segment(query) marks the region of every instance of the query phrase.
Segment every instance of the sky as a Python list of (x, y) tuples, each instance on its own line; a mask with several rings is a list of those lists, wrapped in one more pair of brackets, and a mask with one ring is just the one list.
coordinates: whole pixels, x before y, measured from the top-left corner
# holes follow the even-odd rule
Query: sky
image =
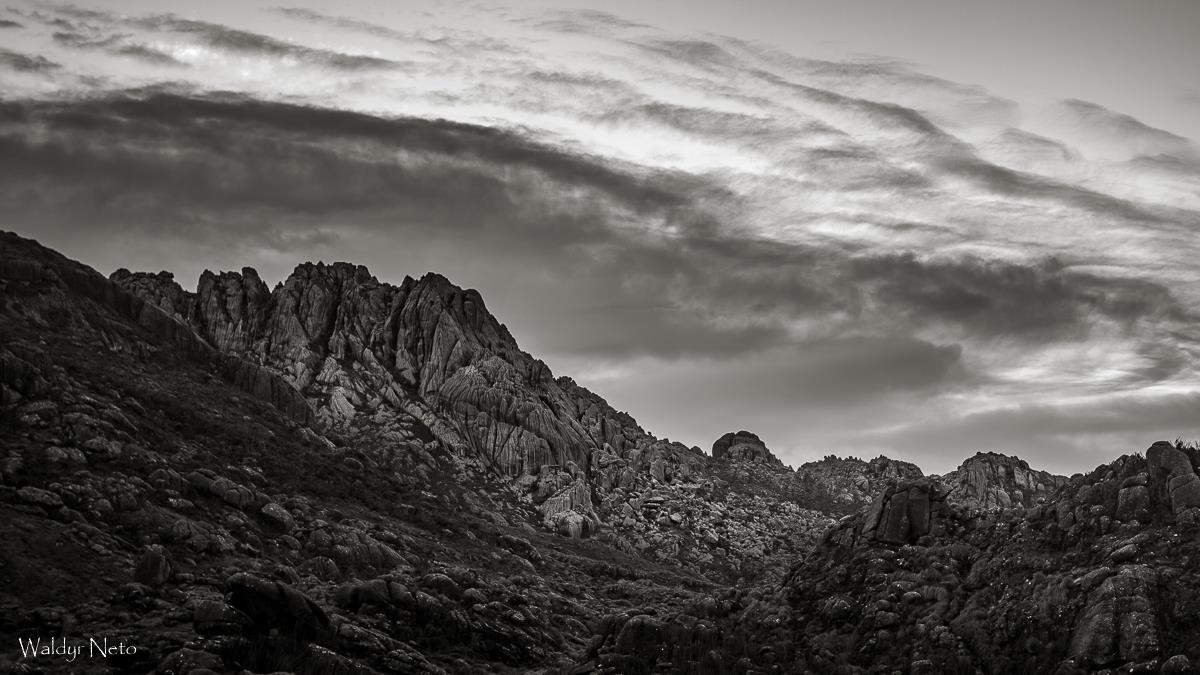
[(433, 270), (479, 292), (527, 351), (600, 394), (659, 436), (706, 448), (726, 430), (751, 429), (792, 466), (827, 454), (898, 457), (943, 473), (979, 450), (1018, 454), (1036, 468), (1073, 474), (1163, 439), (1200, 438), (1200, 237), (1200, 2), (833, 3), (589, 2), (174, 2), (131, 1), (71, 4), (17, 2), (0, 8), (0, 227), (38, 240), (98, 269), (169, 270), (190, 289), (202, 271), (255, 267), (268, 282), (282, 281), (300, 261), (351, 261), (392, 283)]

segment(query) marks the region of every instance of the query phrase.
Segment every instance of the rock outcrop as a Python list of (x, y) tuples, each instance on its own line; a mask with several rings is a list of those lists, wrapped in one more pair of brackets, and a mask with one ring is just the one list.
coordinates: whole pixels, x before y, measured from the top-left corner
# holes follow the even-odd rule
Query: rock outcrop
[(1145, 565), (1127, 565), (1105, 578), (1089, 595), (1086, 605), (1072, 634), (1069, 655), (1085, 666), (1102, 667), (1114, 664), (1139, 663), (1148, 661), (1158, 656), (1160, 649), (1155, 600), (1157, 581), (1155, 570)]
[[(607, 445), (613, 452), (627, 451), (648, 436), (633, 421), (567, 379), (556, 380), (545, 365), (519, 349), (506, 328), (490, 315), (477, 291), (460, 289), (435, 273), (395, 286), (380, 282), (361, 265), (302, 264), (272, 293), (251, 267), (238, 272), (204, 273), (194, 296), (181, 291), (169, 277), (115, 273), (112, 280), (157, 306), (168, 305), (214, 348), (271, 370), (303, 394), (322, 426), (342, 431), (385, 410), (398, 417), (409, 437), (433, 436), (442, 444), (508, 475), (534, 474), (545, 465), (589, 467), (590, 457)], [(190, 299), (191, 307), (178, 307)]]
[(749, 431), (727, 432), (712, 445), (712, 459), (742, 462), (752, 462), (783, 465), (757, 436)]
[(1158, 441), (1146, 453), (1147, 472), (1149, 485), (1148, 490), (1151, 502), (1157, 504), (1161, 510), (1176, 518), (1181, 517), (1195, 509), (1200, 508), (1200, 477), (1196, 473), (1197, 464), (1200, 464), (1200, 454), (1194, 450), (1186, 451), (1165, 441)]
[[(724, 636), (724, 645), (758, 645), (758, 655), (727, 646), (721, 652), (727, 658), (778, 666), (782, 672), (1043, 673), (1191, 672), (1200, 655), (1200, 603), (1196, 602), (1200, 574), (1190, 562), (1200, 551), (1195, 534), (1200, 530), (1185, 496), (1177, 504), (1170, 486), (1190, 484), (1196, 447), (1158, 442), (1143, 455), (1129, 455), (1068, 480), (1030, 506), (992, 509), (947, 500), (944, 485), (928, 479), (889, 481), (868, 511), (845, 517), (829, 529), (815, 552), (797, 561), (783, 582), (783, 598), (768, 595), (708, 629)], [(687, 621), (673, 621), (660, 627), (661, 634), (688, 629)]]
[(948, 488), (950, 501), (968, 508), (991, 510), (1028, 508), (1046, 499), (1067, 482), (1066, 477), (1031, 469), (1027, 462), (1018, 458), (991, 452), (985, 453), (980, 452), (965, 461), (954, 471), (937, 478)]
[(803, 463), (796, 471), (796, 484), (802, 500), (813, 507), (834, 513), (852, 513), (869, 506), (879, 493), (881, 488), (894, 480), (915, 480), (925, 477), (920, 468), (911, 463), (880, 456), (866, 462), (855, 457), (841, 458), (830, 454), (819, 461)]
[(897, 544), (910, 544), (933, 532), (937, 512), (946, 495), (936, 493), (929, 479), (918, 479), (914, 481), (895, 481), (883, 490), (867, 512), (862, 527), (863, 536), (886, 543)]

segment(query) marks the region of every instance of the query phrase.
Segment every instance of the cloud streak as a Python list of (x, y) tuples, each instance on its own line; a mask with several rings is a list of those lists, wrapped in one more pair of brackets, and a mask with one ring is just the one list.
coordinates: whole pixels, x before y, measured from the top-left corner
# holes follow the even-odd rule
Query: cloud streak
[(62, 65), (43, 56), (34, 54), (28, 54), (0, 48), (0, 66), (24, 73), (43, 73), (60, 69)]

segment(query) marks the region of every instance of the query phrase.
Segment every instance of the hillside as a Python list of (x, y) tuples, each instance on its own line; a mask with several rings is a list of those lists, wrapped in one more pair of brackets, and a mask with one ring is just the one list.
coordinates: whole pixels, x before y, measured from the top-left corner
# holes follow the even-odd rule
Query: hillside
[[(0, 634), (16, 637), (102, 635), (138, 646), (137, 652), (81, 666), (39, 658), (42, 672), (472, 673), (477, 672), (1089, 672), (1124, 665), (1182, 673), (1198, 660), (1193, 531), (1200, 521), (1196, 450), (1165, 443), (1070, 479), (1035, 470), (1016, 457), (980, 452), (946, 476), (927, 476), (907, 461), (829, 457), (791, 469), (752, 431), (730, 431), (705, 450), (656, 437), (634, 419), (521, 349), (477, 293), (432, 274), (391, 286), (354, 264), (303, 264), (273, 290), (252, 270), (204, 274), (193, 293), (168, 274), (118, 271), (109, 278), (20, 236), (0, 232), (0, 525), (6, 545), (0, 552)], [(21, 653), (5, 651), (0, 664), (17, 667)]]

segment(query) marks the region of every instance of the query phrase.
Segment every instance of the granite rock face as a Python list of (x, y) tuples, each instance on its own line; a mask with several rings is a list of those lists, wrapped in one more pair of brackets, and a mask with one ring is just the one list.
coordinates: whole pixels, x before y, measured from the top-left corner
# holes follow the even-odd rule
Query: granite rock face
[(1151, 660), (1159, 655), (1160, 647), (1156, 613), (1158, 604), (1154, 599), (1158, 583), (1154, 569), (1145, 565), (1127, 565), (1109, 576), (1089, 594), (1086, 606), (1072, 634), (1070, 656), (1089, 666), (1098, 667)]
[(1191, 509), (1200, 507), (1200, 477), (1196, 473), (1197, 456), (1195, 452), (1188, 452), (1165, 441), (1158, 441), (1146, 453), (1147, 471), (1151, 501), (1159, 505), (1160, 509), (1170, 512), (1173, 516), (1178, 517)]
[(924, 477), (921, 469), (914, 464), (881, 456), (866, 462), (855, 457), (841, 458), (830, 454), (820, 460), (802, 464), (796, 471), (797, 486), (806, 502), (833, 513), (853, 513), (872, 504), (882, 488), (894, 480), (916, 480)]
[(965, 507), (985, 510), (1020, 509), (1028, 508), (1047, 498), (1066, 483), (1066, 477), (1031, 469), (1027, 462), (1018, 458), (990, 452), (978, 453), (965, 461), (954, 471), (938, 478), (950, 491), (948, 499)]
[(864, 536), (886, 543), (897, 544), (908, 544), (913, 543), (932, 532), (936, 513), (945, 496), (935, 492), (929, 479), (918, 479), (914, 481), (895, 481), (882, 491), (866, 514), (862, 531)]
[[(399, 286), (381, 283), (360, 265), (301, 264), (276, 290), (270, 292), (254, 270), (203, 274), (195, 295), (183, 294), (169, 277), (117, 273), (112, 280), (152, 303), (172, 297), (172, 305), (213, 348), (276, 372), (305, 397), (324, 429), (346, 430), (362, 420), (385, 412), (399, 416), (415, 436), (427, 436), (506, 475), (535, 474), (543, 465), (588, 467), (591, 455), (606, 446), (624, 449), (647, 435), (635, 423), (568, 379), (555, 379), (545, 364), (520, 350), (506, 328), (489, 313), (477, 291), (460, 289), (439, 275), (429, 274), (418, 280), (408, 278)], [(191, 299), (191, 306), (180, 311), (175, 303)]]
[(156, 273), (132, 272), (122, 267), (110, 275), (110, 280), (160, 309), (169, 316), (185, 322), (190, 320), (195, 304), (195, 296), (185, 290), (174, 281), (174, 275), (166, 270)]
[(728, 432), (713, 443), (712, 450), (713, 459), (743, 462), (754, 462), (772, 464), (783, 464), (772, 453), (760, 439), (757, 435), (747, 431)]

